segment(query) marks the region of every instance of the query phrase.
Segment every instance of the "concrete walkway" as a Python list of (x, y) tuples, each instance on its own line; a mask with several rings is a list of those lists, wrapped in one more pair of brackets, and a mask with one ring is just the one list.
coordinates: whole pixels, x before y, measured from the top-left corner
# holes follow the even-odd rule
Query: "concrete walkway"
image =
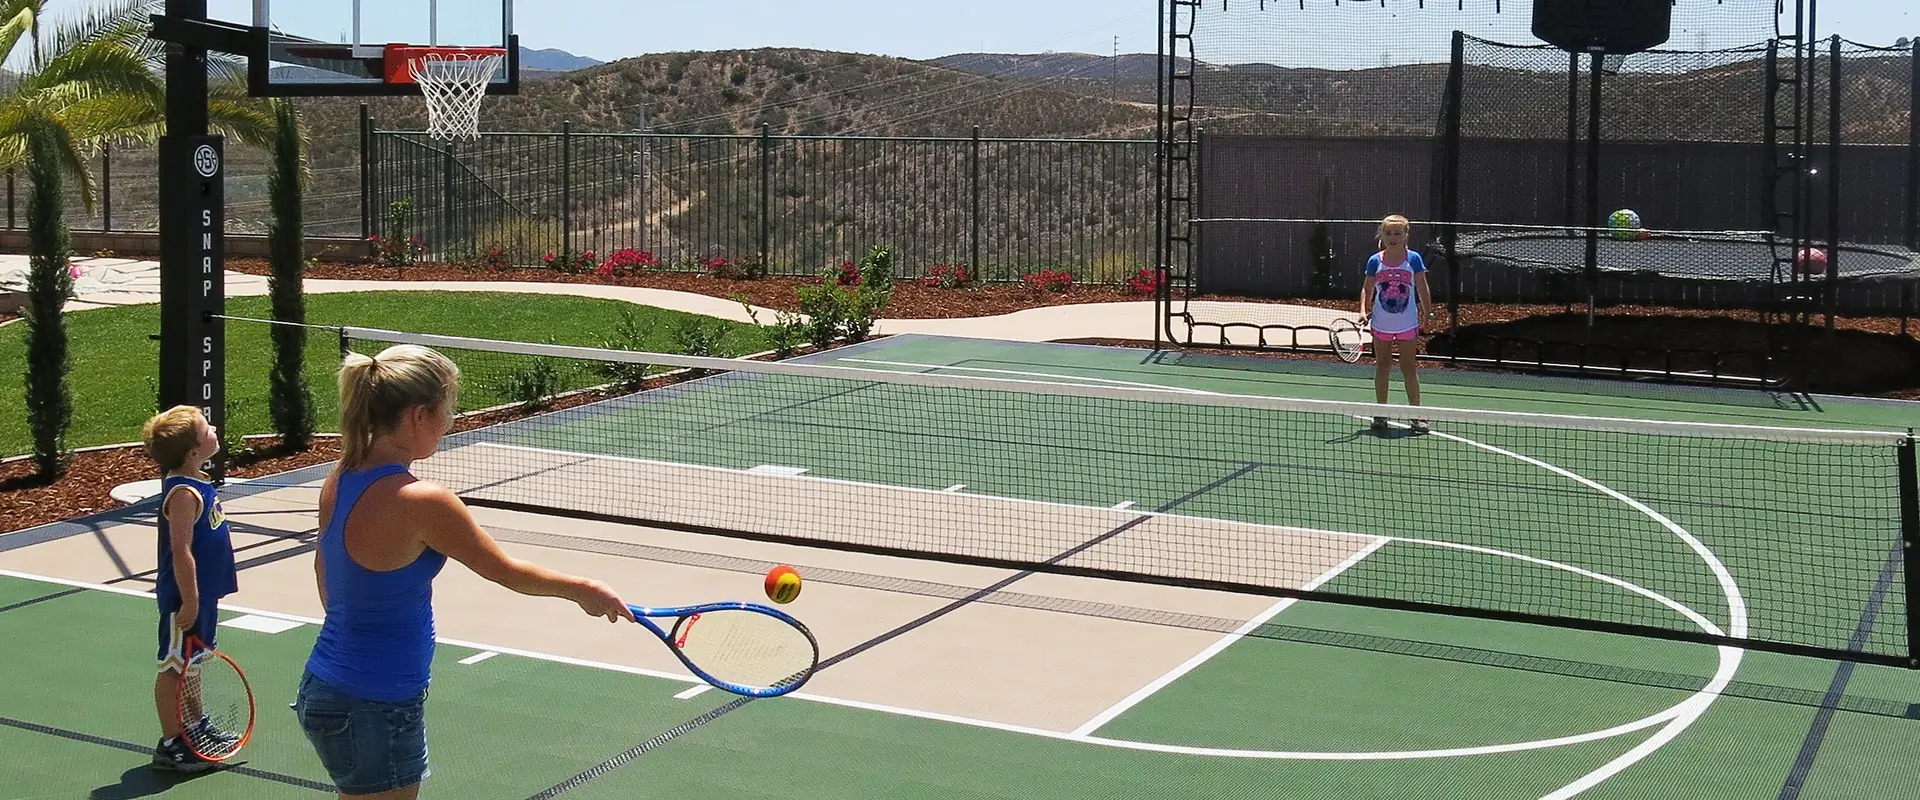
[[(874, 326), (879, 334), (912, 333), (1019, 341), (1042, 341), (1085, 338), (1151, 340), (1154, 336), (1153, 303), (1143, 301), (1093, 303), (1035, 308), (992, 317), (937, 319), (883, 319)], [(702, 294), (649, 288), (573, 283), (450, 281), (380, 281), (307, 279), (303, 285), (308, 294), (381, 291), (479, 291), (568, 295), (616, 300), (741, 322), (753, 321), (746, 308), (738, 302)], [(83, 274), (75, 283), (76, 297), (67, 304), (66, 311), (158, 303), (161, 298), (158, 261), (109, 258), (76, 258)], [(1251, 303), (1207, 303), (1207, 317), (1281, 322), (1297, 325), (1323, 324), (1343, 313), (1310, 307)], [(264, 296), (269, 292), (267, 277), (228, 271), (225, 278), (227, 297)], [(0, 286), (23, 281), (28, 262), (25, 255), (0, 255)], [(760, 324), (773, 324), (777, 311), (755, 306)], [(1304, 345), (1309, 334), (1301, 332)]]

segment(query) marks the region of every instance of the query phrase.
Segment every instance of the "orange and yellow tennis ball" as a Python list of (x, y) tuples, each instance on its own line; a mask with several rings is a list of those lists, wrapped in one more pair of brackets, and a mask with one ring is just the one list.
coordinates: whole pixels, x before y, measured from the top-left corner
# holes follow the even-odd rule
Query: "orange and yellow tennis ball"
[(802, 586), (802, 578), (792, 567), (782, 564), (775, 567), (768, 572), (765, 581), (765, 589), (767, 596), (775, 602), (783, 604), (791, 602), (799, 596)]

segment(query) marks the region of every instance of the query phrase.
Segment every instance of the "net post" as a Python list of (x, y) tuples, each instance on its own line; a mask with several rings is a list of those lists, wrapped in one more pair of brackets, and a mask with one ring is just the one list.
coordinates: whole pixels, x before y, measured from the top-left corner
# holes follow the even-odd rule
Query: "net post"
[(1444, 122), (1443, 141), (1443, 190), (1440, 213), (1444, 226), (1440, 237), (1447, 262), (1448, 325), (1450, 360), (1457, 363), (1461, 347), (1458, 337), (1460, 295), (1462, 291), (1461, 265), (1457, 253), (1459, 205), (1461, 133), (1461, 110), (1464, 100), (1464, 31), (1456, 30), (1452, 35), (1450, 68), (1445, 91), (1447, 98), (1443, 113)]
[(1911, 250), (1920, 249), (1920, 37), (1916, 37), (1912, 44), (1910, 60), (1911, 76), (1909, 87), (1910, 120), (1909, 126), (1906, 226), (1905, 244)]
[(1842, 149), (1842, 91), (1843, 73), (1842, 38), (1836, 33), (1831, 39), (1828, 111), (1829, 164), (1827, 168), (1828, 200), (1825, 283), (1825, 328), (1830, 344), (1835, 333), (1835, 317), (1837, 309), (1837, 297), (1840, 289), (1838, 279), (1841, 237), (1839, 232), (1841, 192), (1839, 173)]
[(1901, 545), (1904, 573), (1907, 627), (1908, 668), (1920, 670), (1920, 469), (1916, 469), (1916, 441), (1913, 430), (1909, 429), (1909, 435), (1899, 446), (1899, 461), (1901, 505)]
[(1598, 232), (1595, 228), (1599, 220), (1600, 200), (1599, 181), (1600, 155), (1603, 54), (1596, 50), (1589, 53), (1591, 76), (1590, 74), (1585, 187), (1587, 235), (1584, 272), (1587, 298), (1584, 345), (1582, 349), (1581, 365), (1586, 364), (1586, 355), (1593, 342), (1599, 272), (1597, 267)]

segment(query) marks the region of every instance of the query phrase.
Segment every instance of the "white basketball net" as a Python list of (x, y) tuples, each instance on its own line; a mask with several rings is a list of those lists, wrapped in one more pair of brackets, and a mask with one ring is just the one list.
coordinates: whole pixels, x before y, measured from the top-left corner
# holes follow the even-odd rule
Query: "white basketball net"
[(428, 133), (432, 138), (446, 140), (478, 138), (479, 111), (488, 85), (503, 59), (502, 55), (494, 53), (432, 53), (409, 61), (408, 67), (411, 77), (420, 86), (428, 108)]

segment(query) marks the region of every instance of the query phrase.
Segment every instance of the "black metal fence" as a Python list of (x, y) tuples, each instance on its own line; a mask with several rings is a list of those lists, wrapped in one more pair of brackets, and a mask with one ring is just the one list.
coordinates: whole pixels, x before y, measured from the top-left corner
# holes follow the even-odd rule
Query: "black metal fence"
[[(1601, 226), (1610, 209), (1633, 208), (1648, 228), (1667, 231), (1772, 231), (1778, 227), (1769, 176), (1780, 144), (1767, 141), (1765, 46), (1706, 52), (1656, 52), (1630, 58), (1631, 73), (1603, 83), (1601, 167), (1593, 177), (1602, 217), (1590, 221), (1584, 206), (1586, 140), (1585, 69), (1552, 47), (1506, 45), (1464, 37), (1435, 135), (1393, 136), (1215, 133), (1200, 129), (1195, 135), (1192, 295), (1358, 296), (1361, 263), (1377, 248), (1372, 225), (1283, 222), (1278, 220), (1367, 220), (1398, 212), (1416, 220), (1415, 243), (1438, 243), (1440, 229), (1419, 220), (1458, 220), (1464, 236), (1478, 225)], [(1907, 120), (1916, 101), (1913, 51), (1843, 43), (1829, 50), (1824, 42), (1809, 76), (1819, 99), (1801, 165), (1806, 174), (1805, 236), (1823, 242), (1837, 218), (1840, 247), (1833, 255), (1842, 277), (1870, 273), (1837, 291), (1837, 312), (1860, 314), (1914, 314), (1920, 257), (1907, 269), (1884, 269), (1920, 246), (1920, 135)], [(1434, 289), (1441, 300), (1558, 304), (1581, 288), (1600, 302), (1748, 309), (1768, 300), (1766, 285), (1707, 277), (1771, 272), (1772, 254), (1743, 244), (1726, 248), (1646, 246), (1674, 256), (1635, 264), (1629, 275), (1615, 269), (1591, 286), (1573, 286), (1584, 257), (1565, 263), (1532, 263), (1464, 247)]]
[(442, 143), (415, 132), (366, 130), (363, 177), (366, 236), (389, 237), (400, 231), (419, 238), (427, 259), (461, 261), (493, 255), (523, 266), (588, 256), (597, 263), (620, 251), (667, 269), (702, 270), (720, 262), (760, 266), (771, 275), (817, 275), (882, 243), (894, 249), (900, 276), (918, 277), (941, 265), (964, 267), (985, 281), (1012, 280), (1048, 269), (1067, 272), (1081, 282), (1121, 282), (1153, 264), (1153, 140), (1069, 140), (958, 138), (849, 137), (575, 132), (568, 125), (556, 133), (486, 133), (476, 141)]

